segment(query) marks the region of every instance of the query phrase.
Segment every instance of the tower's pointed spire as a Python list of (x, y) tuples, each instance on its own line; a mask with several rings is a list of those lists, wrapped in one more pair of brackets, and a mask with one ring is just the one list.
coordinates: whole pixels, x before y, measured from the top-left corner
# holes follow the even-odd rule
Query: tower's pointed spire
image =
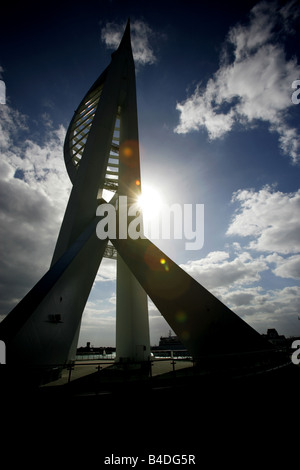
[(130, 22), (130, 18), (128, 18), (126, 26), (119, 46), (118, 49), (119, 50), (124, 47), (130, 48), (131, 51), (131, 39)]
[(124, 35), (129, 33), (130, 36), (130, 18), (128, 18), (126, 26), (124, 33)]
[(128, 18), (127, 22), (123, 36), (124, 37), (131, 39), (130, 38), (130, 31), (131, 33), (130, 24), (130, 18)]

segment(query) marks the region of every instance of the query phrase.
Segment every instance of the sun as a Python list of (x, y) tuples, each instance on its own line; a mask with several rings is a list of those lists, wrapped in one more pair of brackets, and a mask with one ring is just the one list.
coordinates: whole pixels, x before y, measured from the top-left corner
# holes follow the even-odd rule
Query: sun
[(157, 216), (160, 212), (162, 208), (163, 204), (163, 199), (161, 195), (154, 187), (148, 186), (142, 186), (142, 192), (138, 199), (138, 204), (142, 211), (145, 222), (150, 221)]

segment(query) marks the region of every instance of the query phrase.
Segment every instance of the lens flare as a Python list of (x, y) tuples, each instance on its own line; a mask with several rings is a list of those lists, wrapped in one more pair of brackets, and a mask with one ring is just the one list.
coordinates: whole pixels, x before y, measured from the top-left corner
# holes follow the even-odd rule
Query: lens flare
[(165, 259), (163, 258), (160, 259), (160, 264), (163, 266), (165, 271), (167, 272), (169, 271), (169, 267)]
[(123, 148), (123, 154), (126, 158), (130, 158), (133, 154), (132, 149), (130, 147), (127, 147)]
[(187, 315), (185, 311), (179, 310), (181, 311), (176, 312), (176, 321), (179, 323), (185, 323), (187, 319)]

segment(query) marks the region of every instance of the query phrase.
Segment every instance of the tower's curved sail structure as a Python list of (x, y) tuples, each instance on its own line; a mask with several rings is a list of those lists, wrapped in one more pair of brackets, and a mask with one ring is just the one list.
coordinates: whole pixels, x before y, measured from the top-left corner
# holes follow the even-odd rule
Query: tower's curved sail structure
[[(85, 96), (75, 113), (67, 131), (64, 148), (64, 155), (66, 167), (71, 181), (74, 182), (92, 125), (105, 83), (106, 70), (94, 84)], [(103, 188), (98, 188), (114, 192), (118, 191), (119, 156), (120, 134), (120, 108), (117, 113), (107, 168)]]

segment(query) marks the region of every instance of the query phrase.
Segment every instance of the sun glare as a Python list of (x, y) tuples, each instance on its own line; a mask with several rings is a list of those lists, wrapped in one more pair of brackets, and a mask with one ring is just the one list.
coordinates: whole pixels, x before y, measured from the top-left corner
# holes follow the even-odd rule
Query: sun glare
[(138, 203), (143, 213), (144, 219), (151, 219), (156, 216), (162, 207), (163, 203), (162, 198), (158, 191), (152, 187), (148, 186), (143, 186), (142, 190), (142, 194), (138, 197)]

